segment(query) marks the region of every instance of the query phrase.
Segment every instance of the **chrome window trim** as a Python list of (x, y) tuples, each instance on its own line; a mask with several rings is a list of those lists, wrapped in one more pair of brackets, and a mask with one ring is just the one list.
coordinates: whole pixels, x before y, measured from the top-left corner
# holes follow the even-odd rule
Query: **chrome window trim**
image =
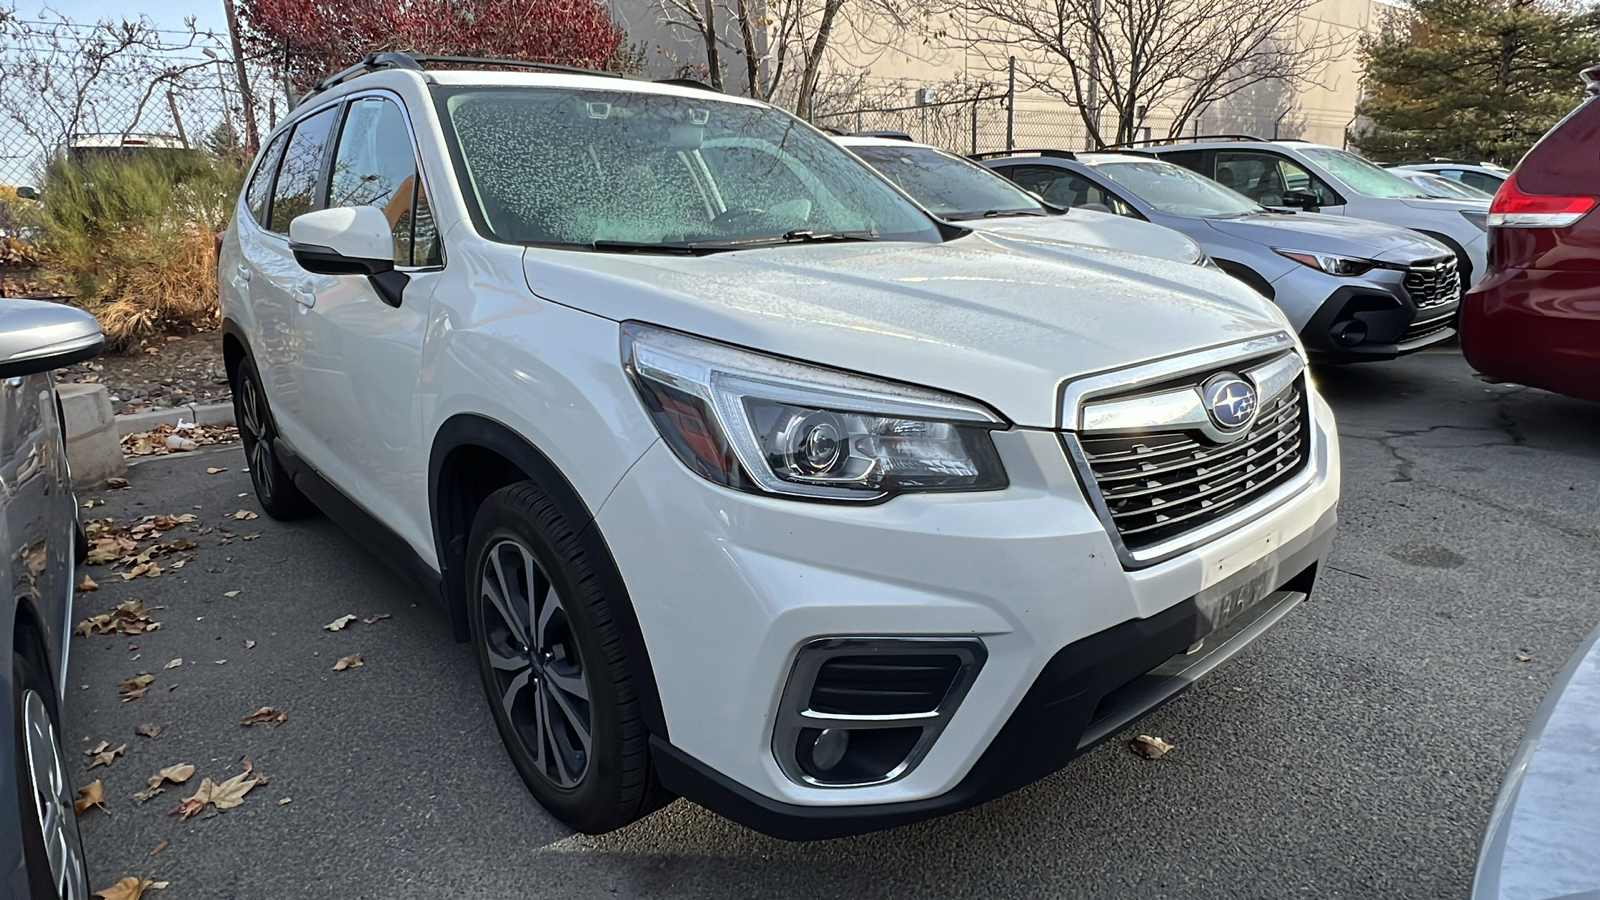
[[(811, 639), (796, 652), (777, 710), (770, 749), (781, 770), (789, 779), (802, 786), (833, 790), (859, 788), (890, 783), (906, 776), (922, 761), (965, 698), (987, 658), (987, 649), (978, 637), (907, 636), (903, 637), (882, 636), (874, 637), (834, 637)], [(822, 713), (809, 709), (809, 700), (819, 671), (827, 661), (838, 656), (871, 654), (877, 656), (910, 655), (945, 652), (959, 657), (962, 661), (942, 701), (935, 710), (907, 714), (863, 715)], [(801, 730), (824, 728), (839, 726), (853, 729), (919, 727), (924, 729), (906, 759), (879, 779), (850, 782), (826, 782), (805, 773), (794, 754)]]

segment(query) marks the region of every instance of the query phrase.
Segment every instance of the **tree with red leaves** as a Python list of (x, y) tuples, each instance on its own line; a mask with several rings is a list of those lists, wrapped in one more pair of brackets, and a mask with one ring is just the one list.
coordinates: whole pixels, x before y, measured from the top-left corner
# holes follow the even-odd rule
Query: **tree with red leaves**
[(399, 50), (430, 54), (492, 57), (545, 62), (600, 69), (613, 59), (625, 37), (602, 6), (592, 0), (314, 0), (237, 0), (243, 41), (249, 54), (285, 62), (297, 90), (308, 89), (317, 79), (358, 62), (367, 53), (380, 50)]

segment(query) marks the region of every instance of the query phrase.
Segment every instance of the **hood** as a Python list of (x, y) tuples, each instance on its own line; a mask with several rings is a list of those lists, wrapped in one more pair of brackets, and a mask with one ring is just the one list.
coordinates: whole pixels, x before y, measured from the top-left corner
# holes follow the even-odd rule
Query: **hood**
[(1412, 230), (1373, 221), (1310, 213), (1287, 214), (1256, 214), (1235, 218), (1205, 220), (1209, 226), (1225, 234), (1269, 247), (1408, 263), (1441, 256), (1450, 252), (1446, 247)]
[(1491, 200), (1416, 198), (1406, 198), (1399, 201), (1405, 205), (1417, 209), (1480, 212), (1487, 213)]
[(958, 224), (980, 231), (1067, 242), (1089, 246), (1138, 253), (1191, 264), (1200, 258), (1202, 250), (1192, 239), (1172, 229), (1128, 217), (1086, 210), (1073, 209), (1063, 214), (1046, 216), (1016, 216), (963, 220)]
[(615, 254), (528, 248), (522, 257), (528, 285), (537, 296), (617, 321), (635, 319), (748, 348), (951, 392), (983, 401), (1020, 426), (1056, 428), (1059, 385), (1068, 378), (1290, 329), (1279, 311), (1248, 288), (1220, 272), (1128, 254), (1089, 250), (1077, 263), (1027, 250), (1027, 242), (975, 232), (941, 244), (881, 242), (779, 246), (691, 257), (648, 254)]

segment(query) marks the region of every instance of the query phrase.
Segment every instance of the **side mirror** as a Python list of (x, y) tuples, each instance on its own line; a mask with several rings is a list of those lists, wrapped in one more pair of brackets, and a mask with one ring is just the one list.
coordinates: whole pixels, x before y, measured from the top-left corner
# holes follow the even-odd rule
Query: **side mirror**
[(328, 275), (362, 275), (368, 278), (381, 299), (393, 307), (400, 306), (404, 289), (409, 282), (409, 275), (395, 270), (393, 262), (393, 240), (391, 227), (383, 212), (374, 206), (332, 208), (311, 212), (297, 217), (290, 222), (290, 247), (298, 264), (309, 272)]
[(15, 188), (16, 195), (21, 199), (35, 201), (39, 199), (39, 192), (34, 188), (30, 186), (20, 186)]
[(1286, 190), (1281, 195), (1283, 206), (1294, 207), (1309, 212), (1315, 212), (1321, 207), (1315, 193), (1305, 190)]
[(11, 298), (0, 300), (0, 378), (10, 378), (47, 372), (98, 356), (104, 348), (104, 338), (100, 325), (93, 316), (83, 310), (49, 302)]

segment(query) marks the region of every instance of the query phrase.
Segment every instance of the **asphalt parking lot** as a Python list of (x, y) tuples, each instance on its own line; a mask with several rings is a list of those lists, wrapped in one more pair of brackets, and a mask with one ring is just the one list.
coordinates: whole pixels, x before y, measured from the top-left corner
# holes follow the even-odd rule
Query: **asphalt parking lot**
[[(1320, 370), (1317, 380), (1339, 415), (1344, 451), (1344, 496), (1337, 550), (1312, 600), (1203, 684), (1052, 777), (968, 813), (863, 837), (807, 845), (771, 840), (682, 801), (627, 829), (598, 838), (570, 834), (530, 798), (501, 750), (466, 646), (452, 643), (443, 614), (325, 520), (224, 519), (256, 506), (238, 446), (140, 462), (122, 491), (79, 490), (106, 503), (85, 517), (194, 513), (192, 560), (126, 583), (105, 567), (88, 570), (102, 587), (76, 599), (80, 619), (138, 596), (163, 625), (154, 633), (73, 638), (65, 742), (69, 748), (128, 743), (126, 754), (79, 777), (103, 779), (107, 805), (81, 817), (94, 890), (132, 874), (170, 882), (161, 899), (218, 898), (921, 897), (1464, 897), (1502, 770), (1549, 682), (1600, 616), (1600, 406), (1475, 380), (1457, 354), (1441, 350), (1390, 363)], [(167, 812), (206, 776), (219, 782), (238, 773), (242, 756), (270, 778), (234, 808), (181, 821)], [(142, 802), (132, 799), (156, 770), (182, 762), (198, 767), (190, 782)], [(1159, 761), (1132, 755), (1125, 738), (1143, 731), (1178, 745)], [(117, 683), (141, 672), (156, 676), (141, 699), (119, 702)], [(240, 718), (266, 705), (286, 712), (285, 724), (241, 726)], [(334, 661), (359, 651), (364, 665), (335, 673)], [(322, 627), (345, 614), (358, 618), (337, 632)], [(145, 722), (161, 726), (155, 738), (135, 734)]]

